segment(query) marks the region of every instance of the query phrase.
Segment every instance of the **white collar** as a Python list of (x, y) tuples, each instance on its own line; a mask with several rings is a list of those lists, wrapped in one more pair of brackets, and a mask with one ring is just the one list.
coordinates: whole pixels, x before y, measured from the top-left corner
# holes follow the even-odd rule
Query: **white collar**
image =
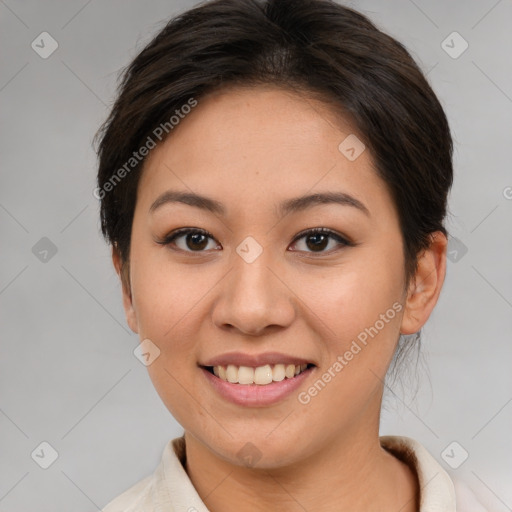
[(418, 442), (411, 438), (403, 436), (381, 436), (380, 439), (381, 446), (414, 469), (416, 473), (419, 483), (420, 495), (419, 512), (456, 512), (456, 505), (454, 485), (449, 475), (426, 449)]
[[(102, 512), (209, 512), (189, 478), (182, 463), (185, 459), (185, 440), (183, 436), (169, 441), (165, 447), (160, 463), (153, 474), (143, 479), (113, 500), (104, 508)], [(415, 469), (419, 481), (420, 493), (420, 512), (456, 512), (454, 486), (448, 474), (422, 445), (413, 439), (401, 436), (381, 436), (380, 440), (383, 447)]]

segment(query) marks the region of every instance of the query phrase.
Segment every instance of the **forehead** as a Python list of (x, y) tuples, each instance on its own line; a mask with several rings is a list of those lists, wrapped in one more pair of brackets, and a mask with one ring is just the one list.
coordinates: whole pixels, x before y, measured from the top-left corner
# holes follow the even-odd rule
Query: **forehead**
[(370, 152), (366, 149), (355, 159), (348, 159), (342, 150), (347, 139), (359, 153), (363, 145), (357, 146), (359, 140), (352, 125), (327, 104), (306, 95), (270, 86), (259, 87), (231, 88), (215, 92), (198, 99), (198, 105), (180, 121), (168, 138), (154, 149), (147, 158), (139, 185), (141, 201), (148, 201), (167, 187), (198, 192), (217, 197), (223, 202), (256, 207), (267, 199), (294, 197), (319, 189), (343, 191), (356, 195), (364, 202), (391, 202), (384, 182), (376, 174)]
[[(251, 86), (231, 86), (211, 93), (199, 99), (198, 104), (173, 130), (168, 140), (172, 146), (171, 137), (177, 145), (186, 142), (186, 149), (196, 149), (208, 146), (209, 151), (215, 151), (217, 158), (219, 153), (229, 153), (235, 150), (248, 156), (254, 156), (256, 152), (263, 158), (262, 150), (279, 154), (283, 158), (302, 156), (307, 157), (311, 152), (311, 146), (323, 143), (319, 149), (325, 151), (326, 145), (336, 141), (344, 134), (355, 133), (355, 127), (344, 117), (335, 112), (335, 107), (312, 97), (303, 92), (289, 90), (270, 85)], [(191, 131), (202, 139), (190, 140)], [(198, 157), (203, 156), (195, 152), (192, 156)], [(240, 141), (244, 146), (236, 145)]]

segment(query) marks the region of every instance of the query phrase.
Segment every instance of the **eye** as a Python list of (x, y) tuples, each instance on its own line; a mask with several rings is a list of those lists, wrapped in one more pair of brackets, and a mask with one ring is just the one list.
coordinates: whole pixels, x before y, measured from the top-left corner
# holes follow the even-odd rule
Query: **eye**
[[(164, 246), (173, 245), (179, 250), (186, 252), (204, 252), (208, 249), (208, 244), (210, 240), (214, 242), (212, 249), (222, 247), (215, 240), (213, 236), (208, 231), (197, 228), (181, 228), (169, 234), (161, 240), (156, 240), (157, 243)], [(324, 228), (314, 228), (302, 232), (297, 235), (292, 243), (292, 247), (296, 245), (301, 239), (305, 239), (305, 245), (306, 249), (291, 249), (295, 251), (321, 253), (333, 252), (342, 246), (353, 246), (354, 244), (330, 229)], [(329, 246), (329, 242), (333, 242), (329, 250), (324, 250)]]
[[(205, 252), (204, 250), (208, 245), (209, 239), (215, 241), (212, 235), (206, 230), (195, 228), (181, 228), (171, 233), (161, 240), (156, 240), (157, 243), (163, 245), (175, 245), (180, 250), (187, 252)], [(175, 241), (182, 239), (181, 245)], [(214, 246), (213, 248), (219, 247), (219, 243)]]
[[(305, 252), (321, 252), (325, 253), (332, 252), (343, 246), (352, 246), (353, 244), (332, 230), (325, 228), (315, 228), (300, 233), (294, 240), (293, 245), (296, 245), (298, 240), (305, 239), (305, 247), (307, 248)], [(325, 248), (329, 246), (329, 241), (336, 241), (332, 244), (330, 249), (326, 251)], [(303, 250), (301, 249), (292, 249), (295, 250)], [(335, 247), (332, 250), (332, 245)]]

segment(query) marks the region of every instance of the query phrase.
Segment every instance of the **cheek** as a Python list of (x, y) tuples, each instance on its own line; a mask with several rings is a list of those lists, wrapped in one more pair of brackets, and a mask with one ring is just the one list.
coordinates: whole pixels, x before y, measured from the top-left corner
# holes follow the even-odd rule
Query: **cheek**
[(200, 301), (208, 286), (208, 273), (194, 271), (192, 266), (173, 264), (165, 254), (166, 250), (164, 248), (157, 250), (151, 249), (139, 250), (132, 266), (132, 277), (133, 300), (138, 322), (142, 336), (159, 340), (172, 340), (186, 322), (186, 317), (193, 314), (194, 308)]
[(316, 381), (300, 395), (300, 403), (310, 407), (311, 416), (337, 418), (333, 426), (354, 417), (369, 403), (378, 402), (379, 393), (398, 340), (401, 314), (400, 293), (400, 280), (395, 277), (395, 267), (388, 264), (384, 266), (381, 261), (381, 266), (355, 265), (350, 271), (346, 268), (307, 285), (307, 305), (313, 312), (310, 317), (315, 324), (326, 350)]
[(357, 337), (359, 333), (372, 326), (379, 320), (381, 314), (388, 312), (385, 331), (389, 330), (387, 326), (400, 323), (393, 304), (401, 298), (400, 260), (395, 258), (398, 264), (382, 258), (375, 259), (370, 251), (367, 258), (362, 250), (359, 255), (336, 268), (331, 268), (320, 275), (305, 274), (299, 278), (301, 285), (301, 297), (310, 312), (319, 320), (327, 339), (334, 340), (337, 349), (342, 349), (346, 343)]
[[(182, 426), (189, 423), (190, 409), (194, 407), (196, 393), (193, 384), (193, 377), (197, 376), (195, 341), (198, 337), (198, 323), (194, 319), (202, 297), (204, 296), (207, 276), (188, 269), (178, 268), (151, 251), (139, 251), (132, 267), (132, 284), (134, 303), (141, 340), (148, 338), (159, 347), (160, 355), (146, 368), (155, 389), (170, 412)], [(200, 417), (201, 411), (195, 411)]]

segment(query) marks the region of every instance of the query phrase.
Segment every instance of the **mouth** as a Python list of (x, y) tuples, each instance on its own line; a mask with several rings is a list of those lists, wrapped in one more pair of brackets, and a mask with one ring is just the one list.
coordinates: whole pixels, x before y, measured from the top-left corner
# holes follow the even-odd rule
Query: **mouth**
[(202, 368), (221, 380), (233, 384), (238, 384), (244, 386), (256, 385), (259, 386), (266, 386), (275, 383), (293, 379), (315, 367), (312, 363), (295, 364), (289, 363), (280, 363), (272, 365), (268, 364), (261, 366), (254, 367), (250, 366), (239, 366), (231, 364), (227, 365), (207, 366), (202, 366)]

